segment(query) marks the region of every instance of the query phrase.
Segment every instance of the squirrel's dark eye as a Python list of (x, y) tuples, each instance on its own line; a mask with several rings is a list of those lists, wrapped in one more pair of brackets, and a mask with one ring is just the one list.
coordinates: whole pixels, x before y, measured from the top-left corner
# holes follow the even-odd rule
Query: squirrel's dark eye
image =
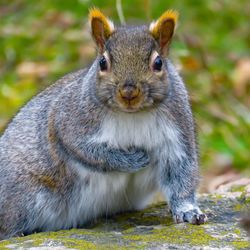
[(102, 56), (99, 62), (100, 67), (101, 71), (106, 71), (108, 67), (107, 61), (105, 57), (103, 56)]
[(157, 56), (154, 61), (153, 66), (153, 70), (156, 71), (161, 71), (162, 69), (162, 64), (163, 64), (161, 59), (160, 56)]

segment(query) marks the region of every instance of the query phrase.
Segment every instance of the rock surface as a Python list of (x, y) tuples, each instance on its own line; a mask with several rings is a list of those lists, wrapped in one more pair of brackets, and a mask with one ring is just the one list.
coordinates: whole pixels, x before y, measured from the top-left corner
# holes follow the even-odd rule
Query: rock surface
[(250, 206), (250, 199), (244, 187), (239, 188), (235, 188), (228, 192), (221, 194), (208, 195), (204, 194), (200, 196), (199, 201), (201, 207), (207, 214), (209, 218), (209, 222), (204, 225), (197, 226), (185, 224), (174, 224), (168, 211), (165, 204), (161, 203), (154, 205), (143, 211), (117, 215), (111, 218), (102, 219), (93, 227), (86, 229), (77, 229), (46, 233), (41, 233), (19, 238), (14, 238), (0, 242), (0, 249), (10, 249), (21, 250), (25, 249), (36, 250), (53, 250), (84, 249), (186, 249), (191, 249), (195, 250), (202, 249), (224, 250), (237, 249), (250, 249), (250, 238), (246, 231), (241, 226), (241, 217), (244, 211), (249, 210)]

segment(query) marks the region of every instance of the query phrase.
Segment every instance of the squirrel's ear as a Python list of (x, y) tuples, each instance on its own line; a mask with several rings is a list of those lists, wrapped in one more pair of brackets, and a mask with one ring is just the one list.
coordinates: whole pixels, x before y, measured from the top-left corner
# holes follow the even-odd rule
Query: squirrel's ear
[(155, 38), (159, 45), (161, 50), (162, 55), (166, 55), (171, 39), (174, 33), (174, 31), (178, 18), (178, 12), (173, 10), (167, 10), (167, 11), (163, 13), (157, 21), (151, 23), (149, 28), (150, 32), (154, 38)]
[(105, 16), (100, 10), (96, 8), (92, 8), (89, 12), (89, 23), (90, 21), (92, 35), (100, 51), (103, 52), (103, 50), (105, 42), (110, 36), (114, 31), (114, 25), (112, 21), (111, 21), (107, 18)]

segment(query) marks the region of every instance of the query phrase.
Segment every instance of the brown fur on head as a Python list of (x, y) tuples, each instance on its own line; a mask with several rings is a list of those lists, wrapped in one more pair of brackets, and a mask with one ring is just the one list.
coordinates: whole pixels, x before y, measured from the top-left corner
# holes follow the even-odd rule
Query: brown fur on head
[(177, 18), (177, 13), (172, 11), (165, 12), (157, 21), (152, 23), (149, 27), (145, 26), (133, 27), (123, 27), (115, 28), (112, 22), (105, 17), (98, 9), (92, 9), (89, 15), (93, 37), (97, 45), (99, 53), (98, 56), (99, 63), (97, 77), (97, 95), (105, 104), (112, 108), (121, 110), (127, 112), (133, 112), (157, 105), (160, 102), (165, 98), (167, 91), (167, 72), (165, 60), (169, 46), (174, 30)]

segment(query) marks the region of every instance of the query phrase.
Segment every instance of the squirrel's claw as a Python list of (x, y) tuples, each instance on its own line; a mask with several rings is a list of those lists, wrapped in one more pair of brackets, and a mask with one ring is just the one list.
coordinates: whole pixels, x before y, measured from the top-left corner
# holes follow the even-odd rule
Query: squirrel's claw
[(202, 213), (200, 213), (197, 209), (193, 209), (185, 212), (181, 212), (174, 215), (174, 219), (176, 223), (181, 223), (186, 222), (190, 223), (194, 225), (200, 225), (206, 223), (207, 221), (208, 220), (206, 215)]

